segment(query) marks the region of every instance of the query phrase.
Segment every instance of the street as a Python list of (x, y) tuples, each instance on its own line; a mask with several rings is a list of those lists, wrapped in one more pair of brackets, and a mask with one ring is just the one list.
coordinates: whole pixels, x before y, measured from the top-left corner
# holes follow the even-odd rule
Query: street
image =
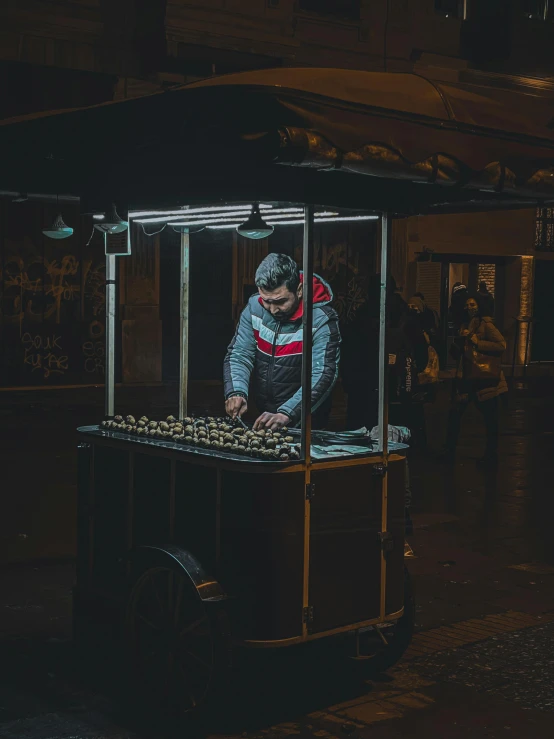
[[(447, 387), (426, 411), (430, 451), (412, 458), (415, 533), (410, 540), (415, 556), (406, 560), (416, 586), (417, 630), (411, 647), (401, 663), (384, 675), (368, 675), (363, 666), (330, 653), (323, 641), (295, 649), (239, 656), (226, 698), (202, 725), (188, 726), (181, 735), (213, 738), (350, 737), (388, 739), (395, 737), (503, 737), (518, 734), (529, 739), (551, 737), (554, 703), (552, 638), (554, 634), (554, 560), (552, 478), (554, 459), (552, 452), (554, 398), (536, 381), (529, 391), (512, 393), (502, 415), (499, 470), (476, 466), (485, 440), (480, 417), (473, 409), (466, 415), (456, 463), (452, 468), (434, 460), (442, 443), (447, 405)], [(0, 678), (0, 736), (4, 739), (131, 739), (162, 736), (161, 729), (134, 725), (114, 690), (89, 673), (71, 649), (71, 622), (75, 501), (74, 426), (97, 420), (102, 393), (93, 389), (76, 391), (62, 404), (63, 392), (6, 396), (3, 409), (1, 461), (10, 494), (0, 526), (9, 564), (0, 571), (0, 656), (3, 668)], [(121, 390), (122, 410), (135, 409), (138, 396), (147, 395), (161, 408), (172, 403), (162, 388), (150, 392)]]

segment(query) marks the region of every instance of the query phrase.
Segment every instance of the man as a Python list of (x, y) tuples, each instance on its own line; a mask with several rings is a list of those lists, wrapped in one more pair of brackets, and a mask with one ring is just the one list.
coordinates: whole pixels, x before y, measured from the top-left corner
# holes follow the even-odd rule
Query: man
[(438, 329), (439, 328), (440, 320), (437, 311), (429, 307), (425, 301), (424, 293), (419, 292), (415, 292), (414, 297), (420, 298), (423, 303), (422, 326), (424, 330), (428, 335), (433, 346), (436, 342)]
[(485, 281), (479, 282), (478, 298), (481, 314), (487, 317), (494, 317), (495, 300), (493, 296), (489, 290)]
[[(226, 412), (233, 418), (240, 417), (247, 411), (250, 382), (252, 378), (256, 405), (261, 412), (254, 425), (254, 429), (279, 429), (285, 426), (295, 426), (300, 422), (302, 393), (301, 384), (302, 351), (303, 275), (291, 258), (283, 254), (269, 254), (259, 266), (254, 279), (259, 293), (253, 295), (243, 311), (233, 340), (229, 346), (224, 363), (224, 387)], [(338, 374), (340, 335), (337, 314), (330, 305), (333, 298), (330, 286), (314, 274), (313, 287), (313, 331), (311, 398), (314, 427), (320, 425)]]

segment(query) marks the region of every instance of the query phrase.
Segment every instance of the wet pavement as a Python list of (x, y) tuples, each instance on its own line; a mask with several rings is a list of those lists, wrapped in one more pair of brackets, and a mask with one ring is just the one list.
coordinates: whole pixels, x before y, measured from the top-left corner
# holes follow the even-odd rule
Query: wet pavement
[[(554, 718), (554, 553), (552, 484), (554, 469), (554, 397), (547, 386), (532, 386), (531, 392), (512, 395), (502, 413), (499, 468), (481, 468), (475, 461), (482, 453), (484, 438), (479, 414), (467, 412), (455, 466), (435, 462), (445, 432), (448, 387), (427, 411), (430, 452), (412, 454), (415, 534), (411, 541), (416, 557), (409, 560), (417, 595), (417, 634), (405, 659), (386, 675), (369, 678), (350, 662), (337, 663), (317, 647), (263, 655), (238, 674), (232, 694), (206, 727), (188, 726), (181, 736), (209, 736), (215, 739), (349, 736), (388, 739), (395, 737), (505, 737), (517, 732), (527, 739), (551, 737)], [(0, 571), (0, 738), (11, 739), (126, 739), (161, 736), (161, 730), (134, 726), (120, 704), (84, 671), (70, 644), (75, 505), (74, 426), (96, 422), (101, 414), (101, 390), (90, 390), (19, 394), (1, 398), (0, 451), (5, 493), (0, 528), (2, 561), (11, 563)], [(148, 391), (150, 402), (162, 412), (172, 407), (172, 393), (162, 387)], [(132, 412), (145, 390), (121, 391), (120, 410)]]

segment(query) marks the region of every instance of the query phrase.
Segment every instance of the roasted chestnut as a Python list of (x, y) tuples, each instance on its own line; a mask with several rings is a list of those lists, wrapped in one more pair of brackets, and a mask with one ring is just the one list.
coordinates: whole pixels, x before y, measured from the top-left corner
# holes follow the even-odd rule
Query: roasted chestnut
[(134, 425), (136, 424), (136, 420), (135, 419), (132, 415), (128, 415), (125, 420), (127, 424)]
[(170, 423), (175, 423), (177, 419), (173, 416), (171, 415), (166, 418), (166, 422), (169, 424)]

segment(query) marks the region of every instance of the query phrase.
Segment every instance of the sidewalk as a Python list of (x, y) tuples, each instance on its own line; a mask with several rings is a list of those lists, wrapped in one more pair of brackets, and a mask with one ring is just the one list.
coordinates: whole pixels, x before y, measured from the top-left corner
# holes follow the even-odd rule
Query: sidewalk
[[(282, 739), (287, 736), (337, 739), (350, 735), (364, 739), (393, 739), (406, 736), (444, 739), (487, 738), (518, 734), (526, 739), (549, 739), (553, 717), (550, 645), (554, 630), (554, 502), (551, 489), (554, 470), (554, 399), (544, 384), (530, 394), (514, 396), (502, 414), (499, 469), (491, 470), (475, 465), (485, 441), (479, 414), (471, 409), (466, 413), (456, 464), (452, 467), (436, 462), (433, 454), (442, 444), (447, 410), (447, 388), (442, 389), (436, 404), (426, 409), (431, 452), (415, 456), (412, 465), (415, 534), (411, 541), (416, 557), (407, 561), (414, 580), (417, 600), (417, 633), (403, 663), (377, 681), (361, 680), (349, 667), (326, 664), (319, 653), (311, 656), (310, 650), (259, 656), (265, 660), (241, 689), (243, 714), (218, 716), (210, 733), (213, 739)], [(0, 658), (4, 667), (0, 683), (0, 736), (5, 739), (136, 739), (144, 734), (128, 726), (115, 705), (75, 674), (70, 640), (73, 567), (71, 559), (55, 563), (15, 564), (0, 569)], [(74, 488), (72, 461), (75, 423), (94, 423), (101, 412), (102, 394), (91, 389), (71, 397), (11, 398), (2, 408), (0, 457), (13, 494), (4, 496), (6, 513), (19, 523), (14, 530), (4, 516), (0, 524), (16, 559), (35, 553), (52, 557), (70, 555), (73, 544)], [(148, 394), (159, 411), (172, 405), (165, 389)], [(143, 391), (120, 398), (122, 410), (135, 410)]]

